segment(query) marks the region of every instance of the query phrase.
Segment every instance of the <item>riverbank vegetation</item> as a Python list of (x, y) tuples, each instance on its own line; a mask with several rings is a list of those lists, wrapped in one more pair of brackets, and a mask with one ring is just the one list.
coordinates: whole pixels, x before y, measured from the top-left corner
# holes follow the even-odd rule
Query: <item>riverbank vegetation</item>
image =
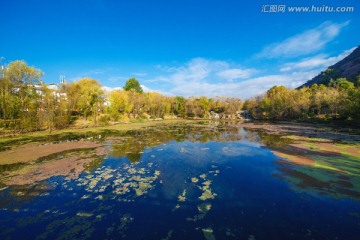
[(185, 98), (181, 96), (167, 96), (154, 92), (144, 92), (139, 82), (134, 78), (130, 78), (121, 90), (107, 91), (96, 79), (84, 78), (68, 84), (64, 81), (59, 84), (44, 84), (42, 80), (43, 72), (33, 67), (29, 66), (23, 61), (16, 60), (10, 63), (0, 70), (0, 134), (13, 133), (22, 133), (35, 131), (61, 129), (72, 127), (87, 127), (116, 124), (122, 122), (184, 118), (212, 118), (215, 113), (222, 114), (228, 119), (237, 118), (239, 111), (245, 109), (253, 119), (272, 120), (342, 119), (358, 122), (360, 118), (360, 77), (355, 85), (344, 78), (332, 79), (328, 86), (315, 84), (310, 87), (304, 87), (300, 89), (289, 89), (283, 86), (275, 86), (264, 94), (248, 100), (244, 102), (239, 98), (219, 97), (209, 98), (205, 96)]
[(106, 91), (97, 80), (86, 78), (70, 83), (63, 82), (59, 85), (51, 84), (44, 84), (42, 81), (43, 71), (27, 65), (24, 61), (13, 61), (0, 71), (0, 129), (23, 133), (33, 131), (61, 129), (71, 126), (90, 126), (107, 125), (112, 123), (148, 120), (174, 119), (178, 117), (185, 118), (208, 118), (211, 111), (218, 113), (233, 114), (242, 108), (243, 102), (238, 98), (217, 97), (209, 98), (204, 96), (185, 98), (181, 96), (167, 96), (154, 92), (144, 92), (137, 80), (132, 77), (128, 80), (122, 90)]
[(254, 119), (271, 120), (301, 120), (314, 119), (331, 120), (338, 119), (360, 122), (360, 77), (359, 77), (356, 85), (344, 78), (339, 78), (335, 80), (331, 80), (328, 86), (315, 84), (310, 87), (304, 87), (300, 89), (289, 89), (283, 86), (276, 86), (271, 88), (263, 95), (245, 101), (244, 107)]

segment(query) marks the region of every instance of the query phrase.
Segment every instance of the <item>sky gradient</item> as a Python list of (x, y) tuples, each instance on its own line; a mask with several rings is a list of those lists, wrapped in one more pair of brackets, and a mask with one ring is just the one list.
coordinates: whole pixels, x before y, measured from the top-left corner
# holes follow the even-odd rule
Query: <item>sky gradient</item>
[[(274, 85), (284, 85), (290, 87), (297, 87), (331, 65), (345, 57), (355, 47), (359, 45), (360, 29), (360, 2), (356, 0), (337, 1), (333, 0), (280, 1), (276, 0), (261, 0), (244, 2), (236, 0), (171, 0), (141, 0), (123, 1), (98, 0), (56, 1), (34, 0), (0, 0), (0, 55), (5, 63), (15, 60), (24, 60), (30, 65), (41, 69), (45, 74), (43, 79), (47, 83), (59, 83), (59, 75), (65, 75), (68, 81), (74, 81), (84, 77), (91, 77), (98, 80), (109, 89), (119, 88), (124, 86), (126, 80), (131, 77), (137, 78), (146, 90), (153, 90), (170, 95), (197, 96), (233, 96), (245, 99), (262, 93)], [(293, 6), (352, 6), (356, 10), (351, 13), (261, 13), (262, 6), (267, 4)]]

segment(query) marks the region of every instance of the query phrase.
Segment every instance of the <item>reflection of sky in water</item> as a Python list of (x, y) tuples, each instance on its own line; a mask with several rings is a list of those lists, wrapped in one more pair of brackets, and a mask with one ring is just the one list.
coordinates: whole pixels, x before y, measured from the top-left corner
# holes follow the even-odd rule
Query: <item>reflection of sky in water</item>
[[(0, 238), (12, 237), (16, 239), (88, 239), (177, 239), (337, 239), (355, 239), (360, 233), (360, 203), (348, 198), (339, 199), (315, 196), (289, 189), (292, 185), (274, 176), (280, 174), (279, 166), (273, 163), (279, 159), (255, 140), (259, 138), (249, 131), (250, 137), (243, 129), (240, 133), (241, 139), (226, 142), (226, 132), (222, 134), (221, 141), (192, 141), (202, 136), (192, 136), (179, 142), (170, 139), (149, 147), (143, 136), (135, 141), (145, 142), (141, 153), (137, 152), (139, 161), (130, 162), (126, 156), (133, 146), (125, 146), (127, 152), (119, 152), (108, 157), (96, 168), (89, 172), (84, 172), (77, 179), (67, 180), (63, 177), (53, 177), (43, 183), (25, 187), (10, 187), (0, 192), (1, 209), (0, 214)], [(123, 144), (110, 140), (105, 143), (109, 149)]]

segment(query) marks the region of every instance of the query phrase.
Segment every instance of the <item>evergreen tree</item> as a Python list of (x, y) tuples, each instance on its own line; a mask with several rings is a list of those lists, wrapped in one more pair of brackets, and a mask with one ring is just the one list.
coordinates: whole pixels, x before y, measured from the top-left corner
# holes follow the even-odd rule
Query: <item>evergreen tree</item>
[(126, 91), (128, 91), (132, 89), (139, 93), (143, 93), (143, 91), (142, 86), (141, 88), (139, 81), (134, 78), (129, 78), (131, 79), (127, 80), (125, 86), (122, 88)]

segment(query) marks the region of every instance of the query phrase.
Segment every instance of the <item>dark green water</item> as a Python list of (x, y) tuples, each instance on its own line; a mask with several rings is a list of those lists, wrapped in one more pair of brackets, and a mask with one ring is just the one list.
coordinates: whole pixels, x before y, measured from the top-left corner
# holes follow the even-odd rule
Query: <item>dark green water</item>
[[(271, 153), (268, 142), (272, 142), (278, 147), (288, 143), (282, 139), (274, 137), (271, 141), (268, 136), (239, 128), (213, 126), (209, 127), (199, 127), (184, 125), (129, 132), (120, 136), (112, 134), (102, 135), (99, 140), (105, 145), (105, 155), (94, 159), (81, 174), (75, 177), (55, 176), (32, 184), (13, 186), (3, 186), (0, 192), (0, 239), (247, 239), (357, 239), (360, 235), (360, 200), (357, 190), (350, 186), (341, 188), (324, 187), (323, 182), (314, 181), (312, 175), (299, 170), (303, 167), (290, 164)], [(43, 159), (39, 162), (61, 161), (65, 157), (84, 153), (72, 151)], [(10, 171), (21, 169), (23, 165), (8, 167), (2, 166), (0, 173), (5, 174)], [(340, 178), (344, 181), (352, 176), (334, 176), (329, 172), (327, 181), (331, 182), (331, 178)], [(360, 181), (357, 175), (355, 181)]]

